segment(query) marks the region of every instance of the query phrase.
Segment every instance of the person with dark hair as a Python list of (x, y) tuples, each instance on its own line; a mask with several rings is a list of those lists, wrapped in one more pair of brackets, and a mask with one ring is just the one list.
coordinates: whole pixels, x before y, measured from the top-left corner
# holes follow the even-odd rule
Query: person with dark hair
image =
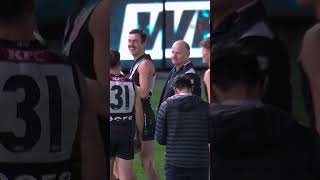
[(193, 85), (192, 93), (201, 97), (201, 86), (200, 77), (197, 73), (192, 63), (189, 58), (190, 54), (190, 47), (188, 43), (182, 40), (177, 40), (172, 46), (172, 50), (171, 59), (172, 63), (174, 66), (170, 72), (167, 80), (165, 83), (160, 99), (159, 106), (168, 98), (174, 95), (175, 94), (173, 84), (173, 80), (174, 80), (176, 76), (184, 74), (190, 77)]
[(201, 99), (199, 96), (192, 94), (193, 84), (190, 77), (186, 75), (179, 75), (175, 77), (173, 85), (174, 86), (175, 94), (163, 102), (160, 107), (157, 115), (156, 134), (156, 139), (160, 145), (166, 145), (165, 163), (166, 180), (176, 180), (195, 179), (208, 180), (209, 151), (208, 146), (208, 108), (209, 104)]
[(211, 42), (212, 48), (230, 45), (236, 45), (253, 52), (261, 59), (265, 61), (267, 66), (266, 70), (268, 77), (268, 84), (266, 88), (266, 92), (262, 99), (264, 103), (280, 107), (284, 110), (291, 112), (292, 105), (290, 68), (289, 57), (283, 44), (279, 39), (266, 19), (266, 15), (264, 7), (261, 0), (214, 0), (211, 4), (213, 15)]
[(211, 98), (210, 79), (210, 53), (211, 55), (210, 48), (210, 37), (208, 37), (200, 42), (200, 45), (202, 49), (202, 57), (203, 63), (208, 64), (208, 68), (209, 67), (205, 72), (203, 80), (204, 88), (205, 88), (205, 92), (207, 99), (209, 103), (211, 102)]
[[(0, 180), (30, 179), (34, 180), (53, 179), (64, 179), (73, 180), (80, 179), (106, 179), (103, 142), (98, 130), (98, 121), (93, 120), (95, 117), (88, 107), (88, 100), (87, 87), (81, 74), (76, 67), (66, 62), (63, 58), (52, 52), (37, 40), (33, 33), (35, 28), (34, 26), (35, 0), (12, 0), (1, 2), (0, 11), (0, 114)], [(76, 160), (73, 156), (78, 151), (80, 155), (81, 170), (77, 172), (72, 165)]]
[(139, 154), (140, 159), (144, 170), (149, 179), (155, 180), (159, 179), (154, 166), (153, 155), (153, 144), (155, 129), (155, 116), (151, 106), (151, 98), (156, 75), (155, 67), (150, 55), (145, 53), (145, 46), (147, 38), (147, 34), (143, 30), (139, 29), (134, 29), (129, 32), (128, 43), (128, 47), (130, 52), (133, 57), (134, 61), (130, 71), (130, 78), (135, 84), (140, 95), (143, 109), (144, 117), (144, 125), (142, 133), (142, 149)]
[(143, 126), (143, 112), (140, 97), (133, 82), (129, 79), (124, 76), (121, 72), (120, 54), (117, 50), (110, 49), (111, 60), (110, 61), (110, 131), (110, 180), (114, 180), (113, 169), (115, 159), (117, 156), (118, 175), (120, 180), (131, 180), (135, 179), (135, 175), (133, 171), (132, 162), (134, 158), (135, 147), (138, 152), (140, 148), (134, 146), (141, 144), (141, 134)]
[(210, 156), (211, 157), (210, 168), (211, 179), (218, 180), (228, 180), (232, 179), (243, 180), (281, 180), (285, 179), (296, 180), (312, 180), (313, 176), (312, 172), (313, 146), (314, 133), (309, 129), (299, 125), (295, 119), (287, 112), (275, 106), (264, 104), (261, 99), (264, 96), (267, 76), (264, 70), (264, 63), (254, 54), (249, 54), (239, 51), (233, 52), (226, 49), (224, 54), (216, 53), (211, 64), (215, 68), (211, 72), (212, 91), (214, 95), (215, 103), (211, 105), (209, 119), (209, 142), (211, 143)]

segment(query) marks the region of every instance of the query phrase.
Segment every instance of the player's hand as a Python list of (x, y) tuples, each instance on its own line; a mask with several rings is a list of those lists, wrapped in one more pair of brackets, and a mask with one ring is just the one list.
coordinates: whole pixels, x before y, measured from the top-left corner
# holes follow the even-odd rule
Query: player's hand
[(142, 140), (139, 136), (139, 135), (138, 131), (135, 135), (134, 142), (134, 153), (136, 154), (140, 152), (142, 148)]

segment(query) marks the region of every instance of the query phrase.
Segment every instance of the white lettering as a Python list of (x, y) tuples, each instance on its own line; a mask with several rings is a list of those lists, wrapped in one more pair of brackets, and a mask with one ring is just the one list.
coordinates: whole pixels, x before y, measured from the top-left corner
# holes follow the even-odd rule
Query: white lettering
[(113, 121), (119, 121), (117, 122), (122, 121), (132, 121), (133, 120), (133, 116), (128, 116), (118, 117), (114, 117), (114, 118), (110, 116), (110, 122)]
[[(159, 16), (163, 9), (163, 3), (135, 3), (133, 4), (129, 4), (126, 6), (125, 15), (121, 37), (120, 41), (119, 52), (120, 50), (122, 60), (132, 60), (132, 57), (128, 50), (128, 38), (129, 32), (133, 29), (137, 28), (138, 24), (138, 14), (144, 12), (150, 13), (150, 34), (152, 34), (155, 28), (157, 20)], [(210, 1), (190, 1), (186, 2), (166, 2), (165, 7), (166, 11), (174, 11), (174, 27), (171, 27), (176, 31), (182, 20), (182, 15), (184, 11), (189, 11), (191, 10), (196, 11), (193, 16), (186, 33), (183, 39), (191, 45), (194, 39), (195, 29), (197, 22), (198, 18), (198, 14), (200, 10), (210, 10)], [(163, 33), (161, 29), (157, 33), (153, 47), (151, 50), (147, 50), (146, 53), (151, 55), (153, 59), (162, 59), (162, 39)], [(201, 57), (201, 47), (197, 48), (192, 48), (190, 52), (190, 58), (197, 58)], [(166, 52), (166, 58), (171, 58), (171, 49), (167, 47)]]

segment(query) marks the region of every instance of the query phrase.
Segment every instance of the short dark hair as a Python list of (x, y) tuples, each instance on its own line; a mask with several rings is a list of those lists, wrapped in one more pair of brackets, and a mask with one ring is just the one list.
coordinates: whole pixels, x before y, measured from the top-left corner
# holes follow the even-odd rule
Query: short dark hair
[(186, 75), (179, 75), (175, 77), (174, 82), (173, 84), (174, 88), (181, 89), (192, 89), (192, 85), (191, 78)]
[(118, 66), (121, 65), (120, 60), (120, 54), (117, 50), (110, 48), (110, 56), (111, 58), (110, 63), (110, 67), (113, 68)]
[(0, 13), (0, 21), (5, 22), (10, 22), (18, 19), (25, 15), (26, 12), (30, 12), (30, 16), (33, 11), (34, 11), (35, 1), (36, 0), (3, 0), (2, 2), (1, 0)]
[(210, 49), (210, 37), (209, 37), (205, 39), (200, 42), (200, 46), (207, 49)]
[(141, 43), (145, 43), (147, 39), (147, 35), (145, 31), (141, 29), (134, 29), (130, 31), (129, 34), (139, 34), (141, 38)]
[(214, 52), (214, 56), (211, 63), (211, 77), (210, 77), (212, 84), (216, 86), (222, 90), (225, 91), (231, 88), (236, 84), (243, 83), (249, 87), (256, 85), (259, 81), (264, 81), (266, 76), (266, 72), (261, 69), (257, 56), (254, 54), (248, 54), (244, 52), (238, 51), (234, 51), (237, 49), (226, 49), (224, 52), (220, 51), (218, 52)]

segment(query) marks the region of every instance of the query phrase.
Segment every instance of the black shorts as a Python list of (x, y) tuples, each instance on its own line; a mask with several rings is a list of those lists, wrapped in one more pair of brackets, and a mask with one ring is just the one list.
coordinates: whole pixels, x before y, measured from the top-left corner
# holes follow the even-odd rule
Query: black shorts
[(155, 128), (156, 124), (155, 115), (151, 107), (150, 101), (149, 100), (141, 99), (142, 103), (144, 116), (143, 129), (142, 140), (145, 141), (149, 141), (154, 140), (155, 132)]
[(134, 133), (131, 129), (126, 126), (121, 126), (111, 125), (110, 128), (110, 159), (113, 157), (117, 157), (126, 160), (130, 160), (134, 159)]

